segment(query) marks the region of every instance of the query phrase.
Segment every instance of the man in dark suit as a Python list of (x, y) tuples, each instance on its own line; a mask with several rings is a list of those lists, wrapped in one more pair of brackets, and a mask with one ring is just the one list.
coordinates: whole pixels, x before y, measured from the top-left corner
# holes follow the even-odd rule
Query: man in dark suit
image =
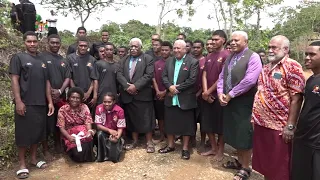
[(154, 63), (153, 58), (149, 55), (145, 54), (141, 51), (142, 45), (141, 40), (137, 38), (133, 38), (130, 42), (130, 55), (126, 57), (119, 62), (119, 68), (117, 74), (117, 79), (121, 87), (120, 88), (121, 100), (124, 105), (125, 113), (126, 117), (127, 129), (132, 133), (133, 143), (125, 145), (125, 149), (129, 150), (134, 148), (137, 146), (138, 136), (139, 133), (145, 133), (147, 142), (147, 152), (152, 154), (155, 150), (154, 145), (152, 141), (152, 132), (155, 126), (155, 115), (153, 105), (153, 99), (151, 86), (154, 70)]
[(197, 106), (196, 89), (196, 83), (198, 75), (199, 69), (199, 64), (198, 60), (187, 54), (186, 45), (185, 41), (181, 40), (177, 40), (174, 44), (174, 57), (170, 58), (166, 62), (165, 68), (162, 75), (163, 84), (164, 84), (168, 92), (165, 98), (165, 103), (164, 129), (168, 139), (168, 144), (166, 147), (159, 150), (159, 153), (167, 153), (175, 150), (174, 145), (174, 135), (183, 135), (183, 141), (182, 158), (186, 160), (190, 159), (190, 153), (188, 147), (190, 136), (194, 136), (196, 128), (195, 114), (195, 110)]

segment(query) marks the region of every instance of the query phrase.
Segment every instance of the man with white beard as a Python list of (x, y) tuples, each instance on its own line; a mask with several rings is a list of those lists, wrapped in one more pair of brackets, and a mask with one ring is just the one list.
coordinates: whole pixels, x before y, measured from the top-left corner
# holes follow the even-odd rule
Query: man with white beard
[(290, 42), (285, 36), (278, 35), (272, 38), (268, 47), (268, 59), (270, 63), (264, 66), (258, 80), (258, 90), (255, 96), (254, 104), (252, 114), (252, 121), (254, 126), (253, 143), (253, 152), (252, 165), (255, 170), (264, 175), (267, 180), (290, 180), (290, 165), (292, 142), (293, 137), (303, 98), (303, 93), (305, 85), (305, 80), (302, 67), (297, 61), (290, 59), (288, 54)]

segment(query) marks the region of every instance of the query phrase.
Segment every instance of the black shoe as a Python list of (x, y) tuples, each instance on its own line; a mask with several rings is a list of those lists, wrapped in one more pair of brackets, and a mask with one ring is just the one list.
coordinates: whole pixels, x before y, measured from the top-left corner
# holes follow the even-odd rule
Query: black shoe
[(175, 148), (174, 148), (167, 146), (166, 147), (158, 150), (158, 152), (162, 154), (171, 152), (175, 151)]
[(189, 160), (190, 158), (190, 152), (187, 150), (182, 150), (182, 153), (181, 158), (185, 160)]

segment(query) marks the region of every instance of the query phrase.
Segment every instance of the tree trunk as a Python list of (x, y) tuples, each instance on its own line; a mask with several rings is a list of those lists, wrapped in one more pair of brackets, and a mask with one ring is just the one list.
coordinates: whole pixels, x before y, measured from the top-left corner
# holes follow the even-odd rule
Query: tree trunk
[(229, 32), (229, 39), (232, 35), (233, 29), (233, 18), (234, 20), (233, 15), (233, 11), (232, 4), (231, 3), (227, 4), (229, 5), (229, 13), (230, 17)]
[(257, 40), (261, 39), (260, 38), (260, 26), (261, 16), (261, 12), (259, 7), (257, 7), (257, 19), (256, 30)]
[(223, 19), (224, 23), (224, 31), (227, 31), (227, 26), (228, 20), (226, 16), (226, 13), (225, 13), (223, 5), (222, 0), (218, 0), (218, 1), (220, 8), (221, 15)]
[(163, 0), (161, 4), (160, 2), (161, 8), (161, 9), (158, 19), (158, 24), (156, 29), (156, 33), (160, 35), (161, 35), (162, 23), (163, 17), (164, 19), (163, 13), (165, 8), (166, 2), (167, 1)]
[(80, 16), (81, 26), (84, 27), (85, 20), (84, 22), (83, 17), (82, 13), (81, 12), (79, 15)]

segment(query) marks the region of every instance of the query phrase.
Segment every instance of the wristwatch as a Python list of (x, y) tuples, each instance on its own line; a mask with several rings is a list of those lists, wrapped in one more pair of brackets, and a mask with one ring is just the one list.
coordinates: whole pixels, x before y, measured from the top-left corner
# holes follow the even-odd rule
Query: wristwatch
[(292, 130), (296, 127), (294, 125), (290, 124), (288, 125), (287, 126), (288, 130)]

